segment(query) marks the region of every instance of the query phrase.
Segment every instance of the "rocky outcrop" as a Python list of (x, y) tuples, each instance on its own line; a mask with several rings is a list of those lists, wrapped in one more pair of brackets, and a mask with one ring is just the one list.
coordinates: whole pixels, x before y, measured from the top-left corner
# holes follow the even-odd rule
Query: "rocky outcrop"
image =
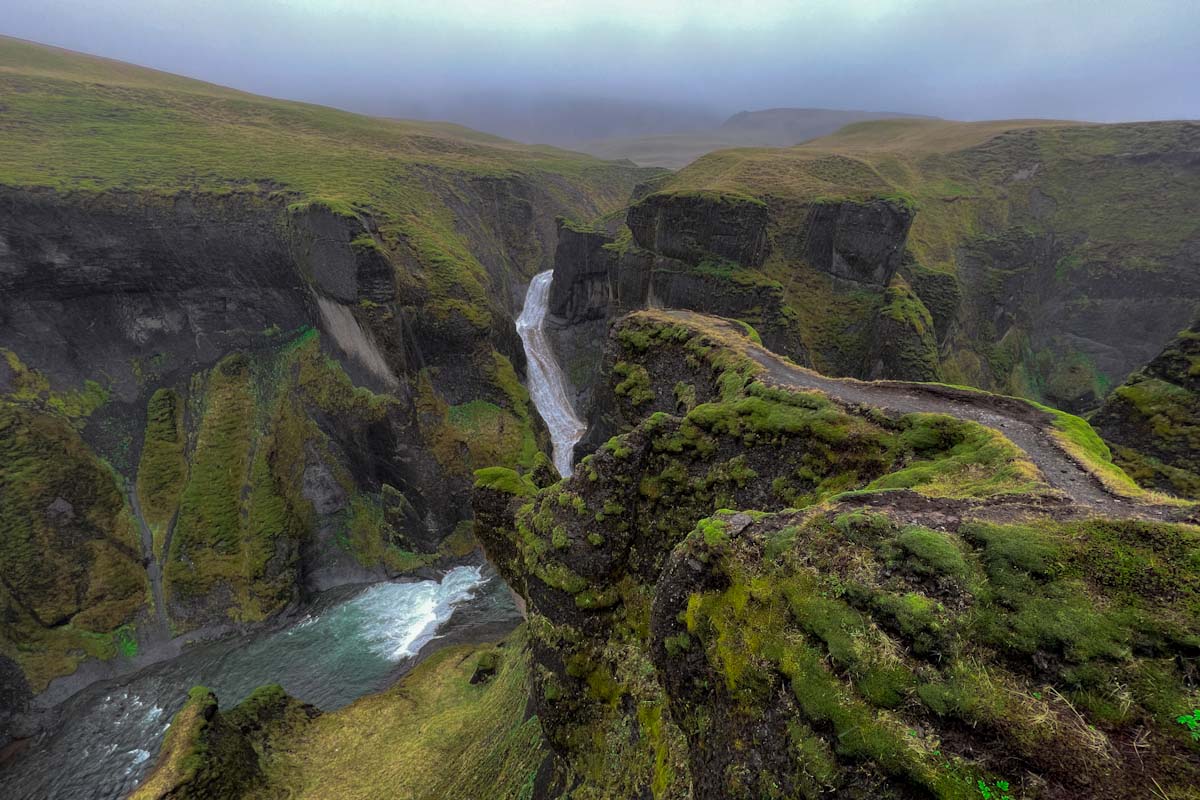
[[(830, 372), (872, 377), (930, 379), (939, 373), (934, 324), (909, 288), (902, 303), (889, 288), (901, 262), (913, 211), (903, 203), (884, 199), (804, 204), (759, 201), (737, 194), (714, 192), (657, 192), (632, 205), (626, 216), (630, 239), (562, 222), (551, 299), (552, 340), (578, 391), (577, 406), (591, 417), (593, 432), (607, 429), (604, 391), (598, 382), (604, 326), (596, 320), (610, 321), (634, 309), (652, 307), (685, 309), (736, 319), (748, 324), (767, 346), (803, 364), (811, 363), (810, 341), (838, 363)], [(831, 296), (827, 302), (814, 297), (807, 315), (788, 303), (788, 290), (777, 276), (797, 281), (796, 273), (817, 276)], [(580, 455), (590, 452), (600, 443), (590, 434), (576, 448)]]
[(913, 209), (904, 204), (883, 199), (875, 199), (864, 202), (846, 200), (814, 203), (811, 207), (800, 241), (796, 243), (804, 260), (813, 267), (837, 278), (882, 287), (888, 286), (901, 262), (908, 233), (914, 217)]
[(562, 324), (575, 325), (609, 317), (614, 298), (621, 295), (613, 289), (620, 259), (619, 251), (613, 245), (614, 237), (602, 230), (581, 226), (561, 217), (558, 221), (558, 235), (554, 258), (554, 278), (552, 282), (547, 312)]
[(1200, 499), (1200, 321), (1181, 333), (1156, 358), (1114, 390), (1091, 419), (1092, 424), (1113, 448), (1114, 460), (1143, 485), (1185, 497)]
[(936, 381), (940, 379), (938, 346), (933, 318), (919, 297), (902, 277), (897, 276), (892, 279), (885, 295), (885, 304), (877, 314), (871, 336), (870, 356), (866, 377), (871, 380), (890, 379), (921, 381)]
[(200, 800), (241, 797), (264, 783), (262, 760), (269, 751), (271, 739), (316, 717), (317, 710), (286, 695), (278, 685), (260, 687), (238, 706), (226, 711), (219, 711), (217, 697), (204, 686), (191, 689), (188, 701), (172, 720), (152, 771), (131, 795), (129, 800)]
[(630, 208), (626, 221), (636, 244), (643, 249), (696, 266), (706, 259), (726, 260), (749, 267), (759, 267), (768, 255), (767, 232), (768, 212), (766, 203), (738, 193), (706, 192), (662, 192), (649, 195)]
[[(975, 423), (926, 413), (896, 415), (772, 383), (735, 343), (735, 327), (689, 315), (645, 313), (626, 318), (614, 328), (607, 372), (620, 433), (579, 464), (573, 478), (541, 489), (517, 472), (495, 469), (481, 476), (475, 495), (477, 536), (529, 605), (533, 707), (556, 757), (552, 784), (601, 797), (738, 798), (796, 796), (969, 798), (982, 792), (1057, 798), (1086, 793), (1116, 799), (1145, 784), (1183, 792), (1200, 777), (1195, 744), (1176, 718), (1194, 693), (1185, 656), (1199, 630), (1190, 609), (1199, 587), (1185, 576), (1197, 531), (1184, 525), (1097, 518), (1047, 490), (1012, 443)], [(1126, 710), (1115, 716), (1101, 693), (1110, 685), (1127, 686)], [(1132, 583), (1122, 553), (1157, 569)]]

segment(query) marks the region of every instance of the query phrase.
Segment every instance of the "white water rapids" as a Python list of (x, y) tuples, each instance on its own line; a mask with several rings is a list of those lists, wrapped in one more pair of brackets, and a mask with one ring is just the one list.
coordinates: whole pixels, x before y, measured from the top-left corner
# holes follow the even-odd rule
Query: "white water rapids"
[(440, 580), (377, 584), (360, 590), (337, 590), (318, 600), (305, 617), (282, 628), (195, 646), (174, 659), (151, 666), (120, 681), (95, 683), (68, 701), (63, 711), (64, 724), (34, 740), (27, 753), (0, 769), (0, 798), (11, 800), (116, 800), (127, 796), (151, 768), (170, 720), (187, 698), (188, 688), (199, 684), (213, 689), (225, 709), (237, 704), (260, 685), (279, 682), (290, 695), (330, 711), (392, 684), (402, 668), (431, 640), (446, 633), (452, 616), (460, 614), (457, 631), (516, 619), (509, 589), (476, 566), (459, 566), (448, 571)]
[(517, 330), (522, 340), (527, 359), (527, 372), (529, 392), (538, 411), (549, 429), (553, 450), (553, 462), (564, 479), (572, 474), (572, 459), (573, 447), (586, 431), (586, 425), (576, 415), (569, 397), (563, 373), (555, 358), (544, 329), (550, 287), (553, 275), (551, 270), (535, 275), (530, 284), (522, 311), (516, 322)]

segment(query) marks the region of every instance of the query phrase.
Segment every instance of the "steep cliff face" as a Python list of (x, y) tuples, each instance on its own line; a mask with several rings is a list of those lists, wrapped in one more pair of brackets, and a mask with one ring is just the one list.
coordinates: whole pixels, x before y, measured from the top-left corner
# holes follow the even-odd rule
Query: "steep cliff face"
[(752, 198), (729, 193), (699, 192), (695, 193), (654, 193), (630, 208), (626, 221), (636, 245), (665, 257), (696, 265), (708, 258), (716, 258), (751, 267), (760, 266), (766, 256), (767, 206)]
[(1152, 361), (1115, 389), (1090, 421), (1114, 448), (1114, 459), (1141, 483), (1181, 496), (1200, 499), (1200, 321), (1181, 333)]
[(547, 795), (569, 797), (741, 798), (822, 796), (912, 798), (1130, 796), (1131, 787), (1158, 785), (1169, 796), (1184, 797), (1200, 775), (1199, 745), (1177, 719), (1200, 699), (1188, 662), (1196, 634), (1194, 559), (1200, 545), (1194, 526), (1094, 517), (1048, 487), (1022, 450), (996, 432), (960, 419), (924, 413), (894, 415), (779, 385), (741, 347), (736, 326), (702, 318), (648, 314), (623, 319), (613, 332), (606, 369), (621, 433), (580, 463), (572, 479), (551, 485), (503, 468), (479, 472), (475, 496), (476, 532), (507, 579), (528, 601), (533, 705), (556, 757)]
[(814, 204), (799, 239), (803, 242), (802, 257), (815, 268), (838, 278), (878, 286), (887, 286), (899, 266), (914, 213), (908, 206), (882, 200), (864, 202), (831, 202)]
[[(840, 367), (835, 372), (865, 377), (930, 378), (938, 374), (938, 355), (932, 327), (915, 294), (908, 289), (903, 303), (890, 288), (901, 262), (913, 212), (901, 202), (886, 200), (795, 203), (769, 198), (764, 202), (738, 192), (654, 192), (631, 206), (625, 220), (629, 233), (610, 234), (564, 223), (556, 256), (551, 309), (559, 352), (579, 392), (580, 409), (590, 409), (598, 374), (602, 328), (594, 320), (612, 320), (633, 309), (659, 306), (686, 309), (737, 319), (749, 325), (766, 345), (803, 363), (834, 358)], [(828, 291), (827, 300), (790, 295), (768, 265), (779, 265), (782, 274), (802, 271)], [(847, 330), (806, 330), (806, 326), (844, 306), (848, 315), (860, 315)]]
[[(854, 124), (835, 135), (784, 150), (747, 149), (709, 154), (660, 184), (659, 196), (737, 195), (762, 201), (767, 206), (766, 251), (742, 247), (742, 265), (760, 281), (776, 283), (807, 362), (824, 373), (865, 377), (930, 377), (1038, 399), (1072, 411), (1096, 409), (1110, 389), (1151, 359), (1200, 308), (1198, 207), (1200, 124), (1166, 123), (1097, 126), (1022, 122), (956, 123), (928, 120), (897, 120)], [(710, 225), (715, 212), (681, 200), (670, 211), (634, 212), (645, 248), (659, 242), (692, 253), (703, 239), (688, 228)], [(886, 293), (898, 274), (934, 322), (930, 339), (918, 330), (923, 313), (908, 314), (901, 333), (909, 355), (878, 353), (875, 332), (892, 333), (894, 295)], [(745, 317), (767, 338), (765, 321)], [(679, 226), (678, 235), (663, 231), (663, 225)]]
[(4, 709), (15, 709), (93, 656), (131, 669), (142, 646), (183, 632), (207, 636), (267, 619), (319, 589), (411, 571), (465, 545), (472, 469), (495, 464), (532, 465), (548, 442), (520, 379), (525, 360), (511, 319), (528, 277), (550, 265), (559, 214), (594, 217), (618, 208), (647, 172), (556, 151), (501, 145), (462, 128), (378, 120), (266, 98), (0, 38), (8, 126), (0, 140), (0, 415), (12, 456), (0, 469), (0, 480), (19, 502), (1, 504), (0, 560), (14, 570), (0, 589), (0, 657), (19, 668), (30, 691), (6, 694)]

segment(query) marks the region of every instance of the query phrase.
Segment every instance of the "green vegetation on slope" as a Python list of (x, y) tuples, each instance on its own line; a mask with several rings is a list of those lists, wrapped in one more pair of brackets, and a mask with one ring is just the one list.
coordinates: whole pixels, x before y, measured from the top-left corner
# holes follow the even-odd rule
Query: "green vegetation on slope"
[(211, 372), (195, 379), (193, 403), (198, 415), (196, 442), (171, 539), (165, 578), (173, 618), (180, 627), (195, 627), (216, 612), (240, 621), (259, 621), (284, 607), (295, 595), (300, 544), (313, 534), (314, 512), (311, 502), (303, 493), (305, 467), (317, 461), (328, 466), (349, 502), (340, 524), (345, 528), (340, 544), (365, 566), (384, 564), (399, 571), (421, 565), (426, 559), (400, 549), (385, 512), (385, 498), (361, 492), (316, 419), (336, 416), (351, 430), (381, 421), (396, 401), (354, 385), (338, 363), (321, 353), (319, 337), (310, 329), (275, 353), (227, 355)]
[[(1135, 780), (1157, 779), (1168, 796), (1182, 798), (1198, 778), (1194, 746), (1174, 718), (1194, 704), (1198, 689), (1169, 655), (1195, 641), (1200, 587), (1193, 569), (1200, 545), (1195, 528), (1124, 522), (1008, 525), (966, 524), (955, 534), (896, 524), (884, 515), (851, 514), (765, 517), (735, 535), (727, 531), (732, 514), (703, 521), (672, 557), (704, 563), (722, 579), (706, 578), (720, 590), (694, 590), (683, 604), (686, 635), (706, 656), (703, 670), (675, 655), (670, 664), (702, 680), (711, 669), (725, 685), (733, 737), (777, 700), (780, 678), (790, 692), (787, 730), (798, 757), (781, 773), (738, 777), (743, 757), (723, 772), (731, 788), (768, 779), (798, 787), (802, 797), (876, 784), (884, 798), (896, 782), (923, 787), (934, 798), (973, 798), (978, 782), (1010, 781), (1020, 796), (1040, 796), (1109, 779), (1113, 788), (1096, 796), (1115, 796)], [(672, 704), (690, 735), (700, 737), (703, 709)], [(1137, 758), (1127, 750), (1133, 740), (1142, 741)]]
[(260, 97), (193, 80), (7, 38), (0, 38), (0, 85), (6, 87), (4, 146), (0, 152), (0, 186), (49, 187), (60, 191), (131, 191), (147, 197), (168, 197), (179, 192), (254, 193), (298, 210), (314, 202), (347, 214), (368, 211), (377, 222), (385, 251), (415, 258), (425, 271), (422, 288), (435, 300), (430, 312), (446, 318), (458, 303), (477, 317), (490, 306), (485, 270), (473, 254), (449, 206), (426, 176), (435, 169), (450, 183), (478, 178), (501, 179), (522, 175), (545, 181), (546, 192), (588, 192), (595, 211), (607, 211), (623, 202), (636, 170), (553, 148), (523, 146), (454, 126), (366, 117), (329, 108)]
[(146, 427), (142, 451), (137, 473), (137, 491), (143, 515), (153, 534), (154, 553), (157, 558), (163, 558), (166, 530), (178, 506), (187, 471), (187, 462), (185, 458), (186, 437), (183, 425), (184, 415), (184, 401), (174, 390), (164, 388), (155, 391), (148, 402)]
[(249, 741), (228, 718), (231, 714), (218, 712), (217, 697), (205, 687), (197, 686), (190, 691), (188, 701), (174, 717), (161, 747), (155, 769), (130, 797), (139, 800), (180, 800), (238, 796), (261, 777), (254, 749)]
[[(534, 777), (545, 754), (537, 718), (526, 718), (528, 671), (525, 636), (520, 631), (498, 645), (449, 647), (432, 655), (388, 691), (363, 698), (341, 710), (324, 715), (272, 742), (272, 754), (265, 764), (266, 787), (247, 796), (259, 799), (335, 797), (366, 800), (389, 796), (428, 800), (457, 797), (526, 800), (531, 796)], [(478, 683), (470, 682), (478, 669), (495, 673)]]
[(148, 587), (134, 524), (114, 473), (90, 452), (68, 419), (53, 412), (24, 407), (0, 400), (0, 551), (0, 652), (18, 662), (34, 692), (43, 690), (51, 678), (72, 672), (85, 657), (111, 658), (126, 651), (119, 644), (132, 641), (128, 625), (147, 600)]
[[(1194, 707), (1199, 689), (1189, 662), (1198, 639), (1200, 539), (1194, 526), (1074, 516), (1065, 497), (1052, 497), (1027, 456), (996, 430), (935, 413), (889, 416), (865, 406), (840, 407), (818, 392), (767, 388), (738, 325), (692, 315), (640, 312), (623, 319), (610, 336), (611, 383), (623, 431), (579, 464), (572, 479), (546, 486), (508, 469), (477, 472), (476, 532), (501, 572), (529, 603), (534, 706), (556, 754), (555, 781), (572, 798), (650, 796), (660, 800), (710, 793), (729, 798), (796, 797), (971, 798), (1005, 784), (1027, 799), (1070, 795), (1120, 798), (1127, 787), (1157, 779), (1166, 798), (1183, 800), (1199, 775), (1189, 730), (1176, 719)], [(1098, 462), (1107, 462), (1103, 444), (1083, 419), (1060, 414), (1045, 419)]]
[(1117, 462), (1143, 485), (1172, 492), (1181, 496), (1200, 499), (1200, 323), (1181, 333), (1149, 364), (1115, 389), (1104, 405), (1093, 417), (1093, 422), (1113, 445)]

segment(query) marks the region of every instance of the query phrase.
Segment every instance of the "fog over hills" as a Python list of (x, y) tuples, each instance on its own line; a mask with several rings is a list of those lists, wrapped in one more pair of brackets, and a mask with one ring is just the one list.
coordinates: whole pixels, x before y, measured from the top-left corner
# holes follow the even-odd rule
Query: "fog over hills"
[(43, 0), (37, 4), (0, 3), (0, 33), (119, 59), (274, 97), (308, 101), (373, 115), (447, 120), (526, 141), (558, 143), (706, 131), (738, 111), (777, 108), (877, 109), (958, 119), (1049, 118), (1107, 122), (1200, 117), (1200, 60), (1194, 56), (1195, 31), (1200, 29), (1200, 5), (1192, 0), (1147, 0), (1135, 6), (1117, 1), (1022, 0), (1001, 4), (969, 0), (845, 0), (836, 4), (756, 0), (735, 5), (709, 0), (610, 0), (606, 3), (460, 0), (262, 1)]
[(650, 135), (600, 139), (577, 144), (576, 149), (605, 159), (628, 159), (642, 166), (654, 166), (676, 169), (686, 165), (705, 153), (727, 148), (757, 146), (786, 147), (831, 134), (848, 124), (873, 120), (909, 117), (930, 118), (915, 114), (808, 108), (774, 108), (757, 111), (742, 111), (731, 116), (715, 128), (701, 131), (677, 131)]

